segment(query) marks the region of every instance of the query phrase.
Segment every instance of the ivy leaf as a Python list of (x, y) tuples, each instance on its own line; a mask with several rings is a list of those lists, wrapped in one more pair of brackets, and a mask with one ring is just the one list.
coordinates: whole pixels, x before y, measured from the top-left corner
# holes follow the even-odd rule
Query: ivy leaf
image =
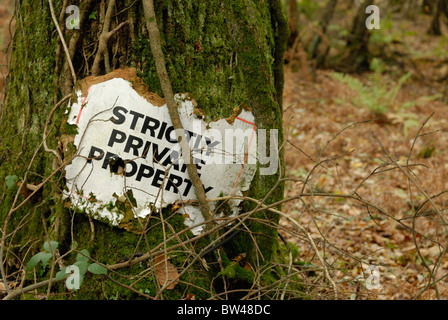
[(73, 241), (72, 245), (72, 249), (74, 250), (77, 249), (78, 245), (77, 241)]
[(27, 264), (26, 268), (29, 270), (33, 269), (40, 261), (41, 260), (40, 253), (37, 253), (37, 254), (31, 257)]
[(50, 241), (52, 240), (48, 241), (50, 242), (46, 241), (43, 246), (44, 250), (51, 253), (51, 252), (56, 250), (59, 244), (57, 241)]
[(101, 274), (107, 274), (107, 268), (104, 267), (96, 263), (92, 263), (87, 267), (88, 271), (89, 271), (94, 274), (100, 275)]
[(89, 15), (89, 19), (92, 19), (96, 20), (96, 16), (97, 12), (95, 11), (94, 11)]
[(40, 252), (36, 254), (28, 261), (27, 266), (27, 270), (30, 270), (34, 268), (39, 262), (42, 262), (44, 268), (46, 266), (50, 258), (51, 259), (52, 258), (52, 254), (47, 252)]
[(80, 276), (84, 275), (86, 273), (88, 264), (86, 261), (78, 261), (73, 264), (79, 268), (79, 272)]
[(66, 272), (66, 267), (65, 267), (61, 269), (60, 270), (60, 271), (56, 273), (55, 277), (57, 281), (59, 281), (65, 278), (68, 274)]
[(9, 175), (5, 177), (5, 179), (6, 185), (8, 189), (12, 187), (13, 187), (13, 186), (18, 179), (19, 178), (15, 175)]
[(41, 252), (41, 260), (43, 267), (46, 267), (48, 263), (48, 261), (54, 256), (51, 253), (47, 252)]
[(83, 262), (87, 264), (89, 260), (90, 256), (89, 252), (85, 249), (84, 249), (79, 253), (77, 255), (77, 259), (76, 257), (77, 262)]

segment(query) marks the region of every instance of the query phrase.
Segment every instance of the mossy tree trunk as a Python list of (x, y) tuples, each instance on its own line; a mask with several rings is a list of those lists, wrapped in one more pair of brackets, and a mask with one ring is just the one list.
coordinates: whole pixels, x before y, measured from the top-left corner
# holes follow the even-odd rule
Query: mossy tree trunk
[[(59, 250), (62, 255), (76, 242), (78, 250), (87, 249), (93, 259), (107, 265), (114, 265), (123, 257), (148, 253), (165, 240), (185, 228), (182, 216), (169, 210), (151, 220), (144, 233), (136, 234), (95, 221), (66, 207), (61, 194), (65, 185), (64, 172), (53, 150), (65, 161), (62, 150), (66, 147), (63, 137), (66, 131), (65, 103), (51, 112), (56, 103), (73, 90), (73, 77), (52, 18), (48, 1), (17, 0), (16, 27), (13, 43), (13, 50), (6, 102), (0, 113), (0, 180), (2, 184), (0, 203), (1, 228), (6, 225), (3, 250), (4, 274), (8, 277), (17, 270), (21, 270), (32, 255), (41, 250), (44, 239), (58, 240), (60, 244)], [(287, 27), (279, 0), (185, 1), (164, 0), (156, 2), (156, 14), (168, 71), (174, 92), (188, 92), (205, 112), (208, 121), (231, 115), (234, 108), (243, 103), (251, 107), (259, 129), (279, 129), (279, 146), (282, 142), (282, 121), (283, 55), (287, 34)], [(124, 277), (109, 272), (115, 283), (106, 278), (85, 277), (85, 283), (73, 297), (84, 298), (135, 298), (139, 291), (162, 298), (182, 298), (191, 293), (199, 297), (209, 297), (223, 288), (220, 284), (227, 279), (216, 280), (216, 274), (233, 263), (229, 260), (244, 252), (253, 269), (269, 262), (276, 250), (278, 216), (265, 210), (254, 214), (251, 224), (219, 250), (220, 264), (215, 261), (216, 255), (210, 255), (207, 260), (211, 267), (207, 272), (194, 254), (207, 244), (207, 238), (194, 239), (192, 233), (184, 232), (161, 248), (177, 247), (177, 251), (167, 251), (171, 263), (181, 272), (187, 265), (192, 269), (180, 276), (181, 281), (173, 290), (157, 291), (160, 286), (151, 272), (134, 284), (132, 278), (150, 266), (152, 259), (118, 270)], [(118, 68), (133, 67), (153, 92), (163, 96), (152, 56), (141, 1), (73, 1), (53, 0), (54, 11), (65, 40), (77, 80), (90, 76), (100, 44), (99, 40), (105, 21), (110, 22), (109, 31), (126, 22), (109, 38), (96, 72), (101, 75)], [(275, 175), (256, 174), (248, 196), (270, 204), (283, 199), (283, 185), (278, 183), (282, 165)], [(65, 26), (67, 5), (78, 5), (80, 9), (80, 29), (69, 30)], [(251, 271), (243, 281), (232, 281), (237, 287), (251, 282)], [(242, 204), (246, 213), (254, 208), (255, 204), (249, 201)], [(37, 276), (46, 279), (51, 274), (48, 267)], [(135, 291), (120, 287), (117, 282), (133, 286)], [(75, 253), (66, 257), (63, 262), (67, 264), (72, 262)], [(67, 290), (61, 284), (53, 286), (53, 291)], [(46, 147), (43, 143), (43, 131), (47, 131)], [(110, 15), (106, 14), (109, 6), (115, 6)], [(230, 274), (238, 280), (240, 274)]]

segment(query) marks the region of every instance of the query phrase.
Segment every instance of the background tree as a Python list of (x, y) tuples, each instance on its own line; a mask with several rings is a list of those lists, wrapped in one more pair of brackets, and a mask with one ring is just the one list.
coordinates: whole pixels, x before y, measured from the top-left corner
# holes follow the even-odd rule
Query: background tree
[(442, 15), (446, 15), (444, 16), (448, 18), (448, 1), (444, 0), (438, 0), (437, 3), (435, 10), (434, 16), (432, 20), (431, 24), (427, 32), (431, 35), (441, 35), (440, 24), (440, 19)]
[(362, 71), (369, 70), (369, 66), (371, 57), (368, 46), (370, 35), (369, 30), (365, 27), (366, 15), (366, 8), (370, 5), (374, 4), (374, 0), (364, 0), (358, 9), (352, 24), (351, 32), (347, 41), (347, 49), (345, 52), (345, 57), (343, 62), (345, 64), (345, 69), (349, 71)]
[[(212, 254), (206, 256), (210, 269), (200, 263), (197, 253), (209, 243), (203, 238), (194, 238), (191, 233), (184, 232), (183, 218), (169, 208), (159, 217), (154, 217), (142, 234), (134, 234), (93, 220), (66, 207), (61, 195), (65, 184), (63, 167), (58, 161), (58, 153), (63, 163), (69, 161), (62, 152), (69, 144), (70, 128), (66, 125), (65, 104), (77, 80), (93, 75), (104, 75), (117, 68), (133, 67), (153, 92), (164, 96), (151, 49), (141, 1), (90, 0), (70, 2), (66, 0), (41, 1), (19, 0), (16, 4), (15, 20), (17, 24), (13, 40), (13, 50), (8, 84), (7, 101), (0, 113), (0, 181), (9, 181), (1, 196), (0, 215), (3, 233), (0, 253), (3, 278), (23, 268), (33, 253), (39, 252), (45, 239), (59, 240), (59, 254), (69, 251), (76, 242), (78, 250), (87, 249), (93, 258), (114, 270), (122, 267), (119, 263), (139, 256), (153, 266), (163, 247), (173, 265), (190, 272), (180, 272), (182, 282), (172, 291), (156, 291), (162, 285), (155, 280), (153, 268), (135, 284), (131, 278), (147, 268), (138, 263), (120, 270), (121, 276), (114, 273), (100, 281), (87, 277), (76, 297), (85, 299), (117, 294), (122, 298), (143, 294), (140, 290), (148, 290), (146, 295), (164, 295), (169, 298), (183, 298), (190, 293), (200, 296), (210, 296), (213, 290), (229, 289), (229, 283), (237, 288), (251, 283), (255, 270), (270, 260), (276, 249), (278, 216), (266, 210), (257, 210), (251, 217), (252, 221), (239, 227), (242, 231), (219, 249), (219, 265)], [(252, 108), (258, 129), (279, 129), (279, 144), (282, 136), (283, 53), (288, 32), (280, 1), (170, 1), (156, 2), (155, 10), (168, 72), (174, 93), (189, 92), (210, 120), (231, 115), (234, 108), (244, 103)], [(278, 173), (269, 177), (256, 174), (248, 196), (263, 201), (268, 205), (282, 199), (283, 187)], [(68, 30), (65, 26), (68, 4), (80, 7), (79, 29)], [(233, 266), (231, 259), (243, 252), (252, 269)], [(248, 212), (257, 207), (253, 202), (245, 201), (242, 212)], [(42, 274), (42, 278), (49, 278), (58, 269), (53, 266)], [(50, 284), (47, 291), (64, 289), (62, 285), (52, 288)], [(218, 272), (227, 276), (215, 279)], [(74, 252), (64, 260), (73, 259)]]
[(313, 59), (317, 58), (317, 66), (322, 65), (325, 59), (325, 57), (329, 50), (329, 45), (325, 48), (324, 52), (320, 53), (319, 58), (317, 51), (318, 47), (322, 40), (322, 37), (325, 36), (327, 28), (331, 20), (335, 10), (338, 0), (329, 0), (326, 5), (324, 12), (321, 19), (319, 23), (319, 33), (314, 34), (309, 44), (307, 49), (309, 56)]
[(431, 14), (433, 13), (433, 9), (434, 1), (432, 0), (423, 0), (422, 2), (422, 6), (421, 8), (423, 13), (426, 14)]

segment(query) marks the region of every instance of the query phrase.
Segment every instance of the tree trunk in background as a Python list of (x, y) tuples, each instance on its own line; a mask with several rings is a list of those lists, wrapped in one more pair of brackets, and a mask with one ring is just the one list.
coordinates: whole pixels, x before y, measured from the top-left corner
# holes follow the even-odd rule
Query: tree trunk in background
[[(327, 28), (333, 16), (338, 0), (329, 0), (325, 8), (324, 13), (320, 21), (318, 28), (320, 28), (319, 33), (315, 33), (308, 47), (308, 53), (311, 59), (316, 59), (318, 55), (318, 50), (319, 45), (322, 41), (322, 37), (324, 37), (326, 33)], [(320, 53), (316, 63), (317, 67), (323, 64), (326, 54), (328, 53), (329, 47), (328, 42), (326, 46), (324, 51)]]
[(423, 0), (422, 5), (422, 10), (424, 14), (429, 14), (430, 16), (433, 12), (434, 1), (432, 0)]
[(365, 0), (359, 8), (354, 20), (347, 44), (347, 54), (344, 59), (345, 68), (350, 72), (361, 72), (369, 69), (370, 61), (370, 55), (368, 46), (370, 35), (369, 31), (366, 27), (365, 22), (367, 17), (366, 12), (367, 7), (374, 4), (374, 0)]
[(440, 22), (440, 17), (444, 14), (448, 19), (448, 1), (446, 0), (438, 0), (433, 19), (429, 28), (428, 33), (428, 34), (433, 35), (441, 35)]
[(288, 48), (292, 47), (298, 35), (299, 29), (298, 22), (297, 1), (295, 0), (288, 0), (288, 20), (290, 32), (290, 37), (289, 35), (287, 44)]
[[(159, 220), (155, 219), (144, 234), (138, 235), (90, 219), (65, 207), (61, 194), (66, 182), (52, 152), (45, 152), (42, 145), (43, 133), (49, 114), (56, 102), (72, 91), (73, 79), (50, 12), (48, 1), (18, 0), (16, 17), (17, 27), (15, 34), (7, 102), (0, 114), (0, 182), (8, 176), (16, 176), (31, 188), (21, 188), (16, 206), (33, 190), (31, 185), (38, 185), (52, 175), (40, 191), (10, 216), (4, 252), (4, 265), (8, 275), (24, 266), (32, 255), (41, 250), (46, 235), (61, 242), (61, 254), (76, 240), (79, 250), (86, 248), (95, 260), (110, 265), (135, 252), (148, 252), (172, 234), (185, 228), (182, 217), (165, 210), (164, 219), (173, 229), (167, 227), (164, 235)], [(238, 0), (180, 1), (168, 0), (154, 3), (169, 75), (175, 93), (189, 92), (210, 120), (231, 116), (234, 108), (243, 103), (251, 107), (258, 129), (279, 129), (279, 146), (282, 142), (282, 120), (283, 56), (287, 35), (287, 27), (279, 1)], [(153, 92), (163, 96), (153, 60), (140, 1), (117, 1), (110, 22), (110, 31), (125, 21), (129, 22), (109, 39), (107, 49), (99, 65), (99, 75), (121, 67), (135, 67), (140, 76)], [(70, 53), (77, 79), (82, 79), (90, 75), (99, 45), (98, 41), (110, 4), (116, 1), (73, 1), (53, 0), (53, 6)], [(254, 215), (255, 220), (250, 222), (250, 234), (246, 228), (220, 251), (222, 268), (228, 266), (236, 255), (244, 253), (254, 269), (270, 261), (277, 247), (277, 230), (278, 216), (265, 210)], [(183, 282), (174, 289), (163, 293), (164, 298), (180, 299), (191, 293), (198, 299), (210, 297), (210, 288), (223, 281), (214, 278), (221, 269), (210, 257), (211, 269), (206, 273), (203, 264), (198, 262), (180, 278)], [(123, 299), (135, 297), (135, 293), (121, 287), (106, 279), (99, 281), (93, 276), (87, 278), (74, 298), (97, 299), (116, 295)], [(275, 175), (255, 175), (248, 196), (258, 199), (266, 198), (265, 204), (273, 203), (283, 198), (283, 184), (277, 184), (280, 175), (278, 170)], [(48, 148), (61, 151), (65, 146), (62, 136), (66, 131), (65, 103), (54, 112), (50, 120), (47, 140)], [(9, 188), (3, 186), (0, 201), (0, 220), (2, 228), (19, 187), (15, 185)], [(66, 5), (80, 5), (80, 29), (68, 30), (65, 26)], [(135, 288), (154, 296), (158, 285), (151, 275), (136, 283)], [(246, 279), (238, 273), (225, 277), (237, 288), (251, 283), (251, 270), (246, 272)], [(181, 253), (171, 256), (171, 263), (180, 268), (188, 264), (194, 257)], [(147, 268), (146, 262), (119, 270), (120, 274), (135, 275)], [(197, 251), (206, 244), (203, 238), (189, 244)], [(193, 237), (189, 232), (168, 244), (174, 245)], [(119, 282), (130, 285), (132, 280), (111, 274)], [(254, 207), (253, 203), (245, 202), (242, 207), (246, 212)], [(65, 291), (64, 285), (60, 284), (53, 289)]]

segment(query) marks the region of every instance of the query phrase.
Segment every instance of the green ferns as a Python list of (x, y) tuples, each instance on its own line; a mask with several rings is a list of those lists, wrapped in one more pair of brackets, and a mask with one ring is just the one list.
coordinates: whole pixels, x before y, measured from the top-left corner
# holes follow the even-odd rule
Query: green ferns
[(376, 72), (370, 76), (367, 84), (362, 83), (360, 80), (349, 75), (335, 72), (330, 75), (341, 83), (346, 85), (357, 92), (358, 96), (350, 101), (356, 106), (361, 107), (365, 107), (377, 115), (381, 115), (391, 110), (397, 96), (402, 86), (410, 77), (412, 73), (407, 73), (400, 78), (395, 85), (391, 87), (389, 83), (382, 77), (380, 73)]

